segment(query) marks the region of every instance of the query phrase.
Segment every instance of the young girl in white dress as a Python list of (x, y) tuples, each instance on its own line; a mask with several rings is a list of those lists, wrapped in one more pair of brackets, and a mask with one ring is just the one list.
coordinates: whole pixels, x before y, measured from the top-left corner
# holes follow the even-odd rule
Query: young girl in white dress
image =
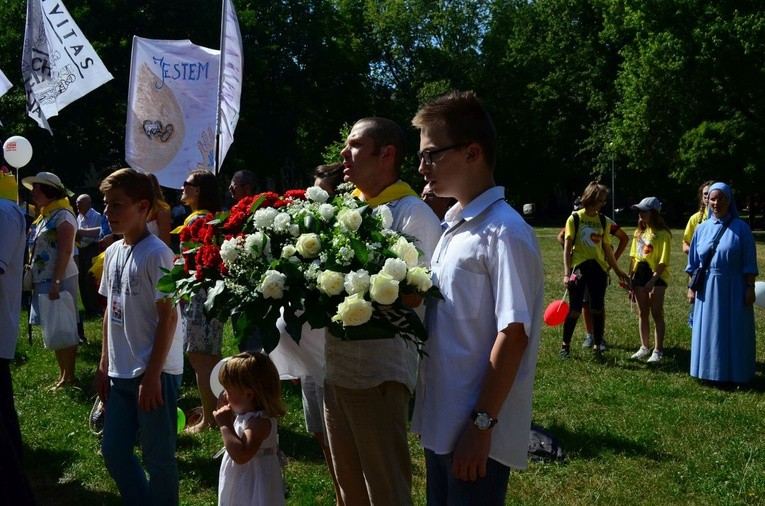
[(276, 368), (267, 355), (259, 352), (245, 352), (230, 358), (220, 369), (219, 380), (225, 391), (221, 398), (220, 406), (213, 414), (222, 435), (225, 451), (219, 474), (218, 505), (281, 505), (285, 503), (283, 482), (278, 455), (277, 419), (286, 413), (282, 402), (279, 376)]

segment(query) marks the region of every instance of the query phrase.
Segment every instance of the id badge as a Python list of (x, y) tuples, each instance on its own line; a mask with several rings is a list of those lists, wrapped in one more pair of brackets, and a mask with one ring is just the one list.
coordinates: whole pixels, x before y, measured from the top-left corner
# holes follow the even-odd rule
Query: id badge
[(110, 312), (110, 319), (112, 323), (122, 326), (123, 324), (123, 310), (122, 299), (121, 294), (113, 294)]

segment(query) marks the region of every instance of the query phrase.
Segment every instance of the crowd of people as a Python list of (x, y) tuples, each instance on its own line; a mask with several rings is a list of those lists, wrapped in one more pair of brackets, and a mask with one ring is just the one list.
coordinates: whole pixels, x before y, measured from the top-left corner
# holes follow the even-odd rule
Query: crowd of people
[[(76, 212), (69, 204), (70, 193), (55, 173), (44, 172), (22, 179), (38, 212), (28, 234), (13, 176), (0, 173), (0, 227), (18, 241), (0, 241), (0, 326), (17, 330), (21, 311), (22, 273), (26, 268), (33, 295), (29, 322), (40, 323), (39, 295), (56, 301), (64, 291), (81, 298), (86, 315), (103, 315), (101, 356), (93, 385), (106, 410), (101, 453), (125, 504), (179, 504), (178, 471), (175, 456), (178, 399), (185, 351), (197, 382), (201, 409), (185, 430), (192, 434), (213, 428), (219, 429), (225, 449), (219, 477), (219, 504), (284, 504), (284, 491), (278, 455), (278, 418), (285, 414), (279, 377), (295, 377), (301, 382), (306, 427), (323, 449), (339, 505), (412, 503), (412, 461), (407, 439), (410, 400), (415, 397), (410, 429), (419, 436), (425, 459), (427, 504), (504, 504), (510, 470), (526, 468), (534, 379), (543, 321), (544, 283), (540, 249), (535, 232), (505, 200), (505, 190), (494, 182), (498, 140), (491, 117), (473, 92), (452, 92), (422, 106), (411, 122), (419, 132), (419, 171), (426, 184), (421, 196), (399, 178), (405, 154), (404, 129), (389, 119), (368, 116), (355, 122), (339, 155), (343, 162), (317, 167), (314, 183), (331, 195), (343, 180), (355, 184), (355, 195), (372, 207), (386, 205), (392, 212), (392, 229), (413, 238), (443, 297), (408, 301), (425, 323), (428, 336), (421, 358), (414, 343), (403, 339), (344, 341), (327, 331), (304, 326), (300, 346), (286, 336), (269, 356), (262, 352), (257, 332), (239, 344), (240, 353), (224, 363), (218, 376), (225, 393), (216, 398), (209, 376), (222, 357), (224, 322), (205, 316), (203, 290), (177, 308), (156, 286), (163, 269), (172, 269), (177, 234), (193, 222), (221, 209), (223, 198), (214, 175), (202, 169), (190, 172), (182, 185), (181, 201), (189, 210), (187, 217), (167, 203), (155, 176), (120, 168), (100, 183), (106, 211), (99, 216), (87, 194), (76, 198)], [(640, 217), (629, 248), (629, 269), (622, 271), (618, 261), (630, 241), (625, 231), (600, 212), (610, 189), (593, 181), (584, 190), (558, 239), (563, 247), (563, 284), (570, 297), (570, 309), (563, 324), (560, 359), (570, 359), (573, 333), (581, 314), (588, 333), (583, 345), (600, 361), (605, 350), (605, 297), (611, 269), (638, 304), (640, 347), (630, 358), (655, 363), (664, 359), (664, 300), (670, 277), (671, 233), (661, 216), (661, 200), (648, 196), (632, 207)], [(738, 213), (730, 186), (709, 182), (700, 187), (700, 209), (689, 221), (684, 238), (692, 315), (691, 376), (718, 384), (745, 384), (754, 377), (754, 280), (758, 273), (753, 235)], [(17, 335), (0, 341), (0, 418), (9, 458), (20, 471), (22, 440), (13, 400), (10, 367)], [(50, 388), (59, 389), (73, 384), (78, 342), (55, 350), (60, 375)], [(257, 193), (257, 182), (252, 171), (238, 171), (228, 187), (234, 202)], [(298, 357), (310, 365), (293, 374), (290, 361)], [(27, 487), (19, 487), (19, 505), (33, 499)], [(91, 264), (98, 265), (94, 287)], [(142, 460), (134, 452), (139, 440)]]

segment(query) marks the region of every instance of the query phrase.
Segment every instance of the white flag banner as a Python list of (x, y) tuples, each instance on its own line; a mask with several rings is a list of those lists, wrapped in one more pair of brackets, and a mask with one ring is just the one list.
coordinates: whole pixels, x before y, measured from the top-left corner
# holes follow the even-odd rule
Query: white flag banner
[(223, 0), (223, 6), (221, 36), (221, 67), (220, 90), (219, 132), (218, 169), (222, 166), (223, 161), (234, 140), (234, 132), (239, 118), (243, 71), (243, 48), (240, 27), (232, 0)]
[(21, 68), (25, 82), (27, 109), (27, 114), (37, 121), (38, 125), (52, 133), (47, 119), (57, 115), (61, 109), (113, 78), (61, 1), (49, 2), (42, 0), (28, 0), (26, 26)]
[(144, 172), (155, 174), (162, 186), (179, 188), (191, 170), (202, 169), (214, 172), (216, 159), (216, 128), (220, 51), (196, 45), (187, 40), (157, 40), (134, 37), (133, 42), (126, 126), (126, 160), (131, 167)]
[(0, 97), (4, 95), (12, 86), (11, 82), (8, 80), (4, 73), (0, 69)]

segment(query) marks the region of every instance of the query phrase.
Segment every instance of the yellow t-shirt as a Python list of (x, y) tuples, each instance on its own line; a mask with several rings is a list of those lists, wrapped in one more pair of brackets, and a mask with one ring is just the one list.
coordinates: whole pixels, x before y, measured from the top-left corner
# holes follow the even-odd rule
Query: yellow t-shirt
[(575, 212), (579, 215), (579, 227), (577, 237), (573, 237), (575, 231), (575, 227), (573, 215), (569, 216), (566, 225), (565, 239), (571, 237), (573, 241), (573, 252), (571, 266), (575, 267), (585, 261), (595, 259), (604, 271), (608, 271), (609, 266), (605, 258), (603, 247), (604, 242), (609, 245), (611, 240), (610, 230), (613, 223), (609, 218), (605, 217), (605, 231), (603, 228), (599, 215), (588, 216), (582, 208), (581, 210)]
[(692, 215), (688, 221), (687, 225), (684, 232), (683, 238), (683, 242), (690, 245), (692, 240), (693, 235), (697, 226), (701, 223), (706, 220), (707, 212), (697, 212)]
[(630, 255), (634, 263), (641, 262), (647, 262), (654, 273), (656, 271), (659, 264), (665, 264), (666, 267), (659, 278), (668, 283), (670, 278), (670, 270), (669, 268), (671, 253), (670, 245), (671, 241), (671, 234), (666, 230), (661, 230), (654, 232), (651, 228), (647, 228), (639, 238), (636, 231), (631, 244)]

